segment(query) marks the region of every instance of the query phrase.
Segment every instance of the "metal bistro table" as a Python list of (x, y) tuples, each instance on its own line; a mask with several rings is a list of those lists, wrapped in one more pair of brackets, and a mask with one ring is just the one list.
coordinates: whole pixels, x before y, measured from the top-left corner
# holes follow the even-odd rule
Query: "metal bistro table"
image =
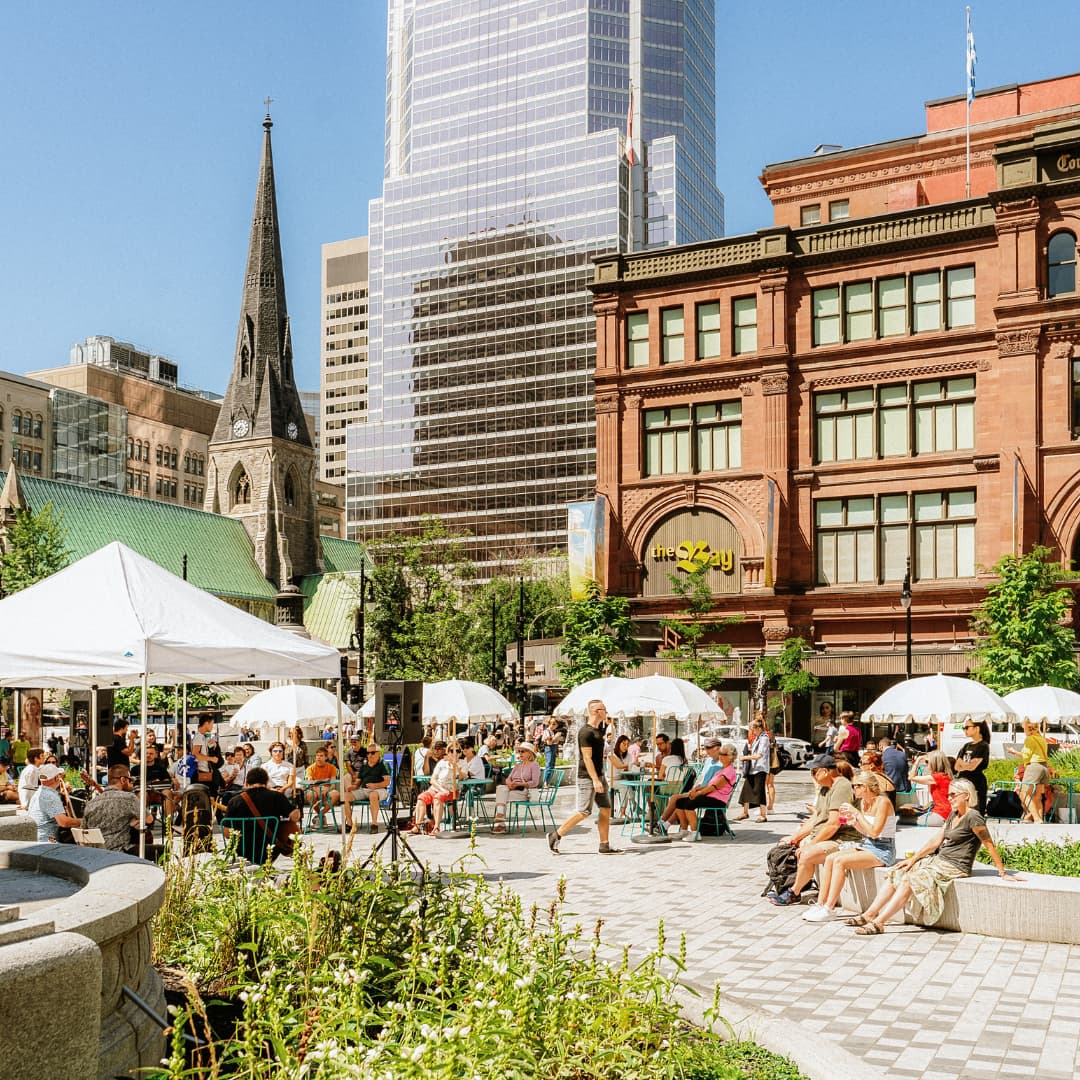
[(619, 780), (617, 786), (629, 792), (631, 799), (631, 812), (626, 818), (622, 828), (623, 835), (637, 831), (645, 833), (649, 827), (647, 822), (649, 795), (654, 787), (659, 791), (663, 791), (663, 781), (656, 781), (650, 779)]

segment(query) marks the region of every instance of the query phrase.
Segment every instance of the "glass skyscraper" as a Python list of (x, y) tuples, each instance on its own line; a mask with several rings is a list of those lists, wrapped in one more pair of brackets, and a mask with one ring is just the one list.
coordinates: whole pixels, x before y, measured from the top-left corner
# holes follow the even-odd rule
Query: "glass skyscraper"
[(370, 205), (370, 326), (367, 421), (348, 428), (348, 535), (360, 539), (419, 531), (424, 514), (471, 533), (468, 552), (484, 571), (501, 559), (565, 549), (567, 502), (592, 498), (595, 475), (593, 384), (595, 344), (589, 284), (598, 253), (707, 239), (723, 232), (722, 199), (714, 180), (714, 0), (389, 0), (383, 196)]

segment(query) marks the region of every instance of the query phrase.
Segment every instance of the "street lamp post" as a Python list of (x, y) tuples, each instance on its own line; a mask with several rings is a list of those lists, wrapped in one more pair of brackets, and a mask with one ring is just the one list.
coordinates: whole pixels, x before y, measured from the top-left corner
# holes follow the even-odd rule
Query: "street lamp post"
[(906, 677), (909, 681), (912, 677), (912, 636), (911, 605), (912, 601), (911, 582), (910, 555), (907, 560), (906, 571), (903, 581), (900, 602), (905, 611), (906, 631)]
[(350, 639), (350, 648), (357, 652), (358, 660), (358, 673), (354, 699), (349, 704), (362, 704), (364, 700), (366, 676), (365, 667), (365, 604), (373, 598), (373, 585), (366, 577), (366, 565), (362, 560), (360, 571), (360, 602), (354, 613), (354, 629)]

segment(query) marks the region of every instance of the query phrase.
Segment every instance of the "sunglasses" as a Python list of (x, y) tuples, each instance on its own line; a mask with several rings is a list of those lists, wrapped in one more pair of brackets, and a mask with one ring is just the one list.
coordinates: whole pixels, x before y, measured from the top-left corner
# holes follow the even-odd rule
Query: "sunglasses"
[(381, 751), (375, 750), (367, 750), (367, 756), (378, 756)]

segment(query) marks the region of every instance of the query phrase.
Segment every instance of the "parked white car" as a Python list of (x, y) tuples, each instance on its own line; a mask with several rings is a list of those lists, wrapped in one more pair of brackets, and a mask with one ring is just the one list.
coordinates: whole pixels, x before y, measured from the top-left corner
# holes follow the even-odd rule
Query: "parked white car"
[(790, 764), (783, 764), (785, 768), (789, 767), (798, 768), (802, 767), (815, 753), (811, 744), (805, 740), (784, 736), (777, 736), (776, 740), (778, 747), (787, 753)]

